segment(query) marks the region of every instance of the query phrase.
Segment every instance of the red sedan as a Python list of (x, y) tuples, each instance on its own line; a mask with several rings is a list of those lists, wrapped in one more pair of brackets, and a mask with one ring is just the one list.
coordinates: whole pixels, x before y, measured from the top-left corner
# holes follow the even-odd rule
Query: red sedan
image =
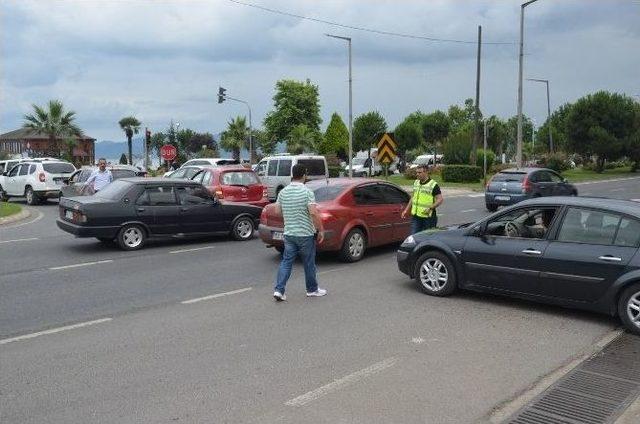
[[(386, 244), (402, 242), (410, 233), (410, 218), (401, 218), (401, 211), (411, 199), (409, 195), (396, 185), (378, 180), (357, 178), (357, 179), (336, 178), (334, 179), (310, 181), (305, 185), (314, 192), (325, 230), (325, 239), (316, 247), (320, 251), (337, 251), (345, 262), (355, 262), (362, 258), (367, 248)], [(283, 237), (283, 219), (274, 213), (275, 205), (268, 205), (263, 210), (260, 218), (259, 233), (263, 242), (281, 252), (284, 248)]]
[(236, 165), (229, 166), (203, 167), (203, 169), (194, 175), (191, 179), (202, 184), (213, 194), (220, 200), (225, 201), (243, 203), (263, 207), (269, 203), (266, 186), (261, 183), (255, 172), (248, 168)]

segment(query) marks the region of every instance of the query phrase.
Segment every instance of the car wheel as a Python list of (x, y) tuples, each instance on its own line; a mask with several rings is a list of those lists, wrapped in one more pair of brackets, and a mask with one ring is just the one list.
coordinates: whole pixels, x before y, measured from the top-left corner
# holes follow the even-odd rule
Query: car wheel
[(346, 262), (355, 262), (360, 260), (364, 255), (366, 248), (366, 238), (362, 230), (355, 228), (349, 232), (344, 241), (341, 249), (340, 256), (341, 259)]
[(234, 223), (232, 230), (232, 236), (235, 240), (242, 241), (250, 240), (253, 236), (255, 227), (253, 220), (247, 216), (238, 218)]
[(494, 212), (498, 209), (498, 205), (494, 204), (492, 204), (486, 203), (486, 209), (490, 212)]
[(27, 187), (25, 193), (26, 201), (28, 205), (36, 205), (39, 203), (39, 199), (37, 195), (33, 190), (31, 187)]
[(0, 186), (0, 201), (5, 202), (7, 202), (9, 198), (9, 197), (6, 193), (2, 188), (2, 186)]
[(456, 288), (456, 276), (454, 267), (451, 261), (445, 254), (435, 251), (428, 251), (421, 256), (416, 263), (415, 276), (416, 281), (421, 287), (425, 293), (434, 296), (447, 296), (454, 292)]
[(144, 246), (146, 239), (146, 232), (140, 225), (131, 224), (123, 227), (118, 234), (117, 239), (119, 246), (124, 250), (136, 250), (141, 248)]
[(618, 315), (628, 331), (640, 335), (640, 284), (634, 284), (623, 291), (618, 303)]

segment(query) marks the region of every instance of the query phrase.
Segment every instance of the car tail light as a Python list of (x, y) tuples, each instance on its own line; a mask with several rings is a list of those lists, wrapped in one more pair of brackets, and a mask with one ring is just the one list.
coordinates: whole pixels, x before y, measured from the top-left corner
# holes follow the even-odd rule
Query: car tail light
[(267, 198), (268, 196), (268, 190), (266, 186), (263, 186), (263, 198)]
[(492, 181), (494, 177), (491, 177), (486, 184), (485, 188), (487, 191), (489, 187), (492, 182)]
[(44, 182), (46, 181), (46, 177), (45, 173), (42, 172), (38, 174), (38, 177), (40, 182)]
[(260, 222), (266, 224), (267, 222), (267, 213), (266, 209), (267, 209), (266, 207), (262, 209), (260, 217)]
[(522, 184), (522, 192), (525, 193), (531, 191), (532, 187), (530, 182), (528, 178), (528, 176), (525, 176), (523, 181)]
[(223, 199), (224, 197), (222, 187), (217, 186), (213, 188), (215, 189), (214, 190), (215, 194), (219, 199)]
[(320, 212), (320, 214), (322, 221), (329, 221), (334, 219), (334, 215), (331, 214), (331, 213), (324, 211)]

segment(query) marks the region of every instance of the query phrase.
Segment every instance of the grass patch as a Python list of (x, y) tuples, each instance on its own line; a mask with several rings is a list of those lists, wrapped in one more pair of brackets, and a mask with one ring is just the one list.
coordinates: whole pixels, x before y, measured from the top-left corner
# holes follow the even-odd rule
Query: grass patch
[[(484, 188), (482, 181), (475, 183), (461, 183), (443, 182), (440, 174), (436, 174), (431, 177), (437, 181), (439, 185), (443, 188), (454, 188), (463, 189), (482, 192)], [(403, 186), (412, 186), (415, 180), (406, 178), (401, 174), (395, 174), (388, 177), (388, 181)], [(488, 174), (487, 176), (487, 180), (492, 176)], [(383, 176), (377, 178), (385, 180)]]
[(607, 169), (600, 173), (594, 171), (581, 168), (577, 168), (565, 171), (561, 174), (571, 182), (578, 182), (610, 179), (635, 177), (640, 176), (640, 174), (632, 172), (630, 167), (619, 167), (621, 168)]
[(0, 202), (0, 218), (16, 214), (21, 212), (22, 209), (20, 205), (14, 204), (15, 203)]

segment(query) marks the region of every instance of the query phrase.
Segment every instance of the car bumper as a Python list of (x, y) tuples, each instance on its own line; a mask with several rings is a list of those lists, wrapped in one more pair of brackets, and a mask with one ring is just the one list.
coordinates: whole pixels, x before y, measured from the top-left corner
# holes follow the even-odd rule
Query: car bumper
[(60, 188), (50, 188), (50, 189), (34, 191), (37, 196), (41, 198), (57, 198), (59, 197), (61, 192)]
[(258, 201), (240, 201), (240, 203), (244, 203), (250, 205), (258, 207), (263, 208), (267, 205), (271, 203), (268, 198), (264, 198)]
[(500, 193), (487, 192), (485, 195), (485, 204), (502, 205), (510, 205), (515, 204), (530, 198), (530, 195), (525, 193), (525, 194), (504, 193)]
[(56, 221), (57, 226), (64, 231), (74, 235), (77, 237), (90, 237), (111, 238), (115, 238), (119, 230), (119, 227), (88, 226), (83, 226), (58, 218)]
[(397, 252), (397, 259), (398, 269), (403, 273), (411, 277), (413, 277), (412, 273), (412, 269), (410, 257), (411, 255), (411, 251), (407, 251), (400, 248)]
[[(283, 228), (279, 227), (274, 227), (261, 224), (258, 227), (259, 235), (262, 241), (269, 247), (284, 247), (284, 240), (277, 240), (273, 238), (273, 232), (284, 232)], [(324, 230), (324, 239), (322, 244), (317, 244), (316, 251), (334, 251), (340, 249), (341, 245), (335, 236), (335, 231), (331, 230)]]

